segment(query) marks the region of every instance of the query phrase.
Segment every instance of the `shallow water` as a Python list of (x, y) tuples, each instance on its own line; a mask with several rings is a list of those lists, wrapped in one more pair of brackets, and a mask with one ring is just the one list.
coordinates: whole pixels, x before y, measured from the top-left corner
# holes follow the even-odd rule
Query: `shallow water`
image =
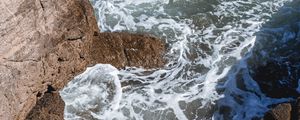
[[(268, 44), (269, 38), (264, 37), (265, 29), (272, 29), (274, 33), (267, 35), (277, 37), (280, 41), (287, 39), (290, 35), (275, 36), (285, 30), (287, 24), (299, 22), (299, 10), (295, 2), (291, 6), (284, 3), (289, 3), (293, 0), (137, 0), (91, 0), (95, 10), (101, 32), (127, 31), (126, 32), (151, 34), (159, 37), (168, 44), (169, 50), (165, 57), (169, 62), (161, 69), (146, 70), (142, 68), (129, 68), (119, 71), (111, 65), (100, 64), (90, 68), (84, 73), (78, 76), (67, 85), (60, 93), (66, 104), (65, 119), (76, 119), (141, 120), (174, 120), (234, 119), (238, 120), (259, 118), (268, 110), (268, 106), (277, 103), (290, 100), (290, 98), (277, 99), (268, 97), (262, 93), (258, 84), (251, 78), (251, 64), (258, 62), (263, 62), (263, 58), (262, 51), (272, 53), (272, 45), (280, 46), (280, 43)], [(129, 81), (136, 83), (125, 86), (120, 85)], [(274, 14), (278, 16), (275, 21), (268, 22), (274, 18)], [(292, 14), (289, 20), (283, 18)], [(288, 10), (281, 10), (284, 6)], [(286, 33), (293, 33), (287, 29)], [(264, 47), (265, 43), (271, 47)], [(258, 57), (262, 60), (253, 59)], [(293, 49), (298, 49), (296, 45)]]

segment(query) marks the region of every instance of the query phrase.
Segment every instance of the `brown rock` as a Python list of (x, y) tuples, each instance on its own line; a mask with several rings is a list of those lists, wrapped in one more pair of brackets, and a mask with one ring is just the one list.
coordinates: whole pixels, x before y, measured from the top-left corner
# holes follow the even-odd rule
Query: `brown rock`
[(96, 63), (109, 63), (119, 68), (122, 68), (126, 66), (133, 66), (149, 68), (161, 67), (165, 63), (163, 59), (158, 59), (156, 58), (161, 58), (163, 56), (163, 52), (165, 49), (165, 45), (161, 42), (157, 41), (161, 41), (156, 38), (148, 35), (136, 35), (125, 33), (100, 33), (98, 38), (93, 41), (91, 49), (91, 55), (90, 53), (92, 60)]
[[(98, 32), (95, 19), (93, 16), (93, 10), (88, 0), (67, 0), (51, 1), (29, 0), (2, 0), (0, 5), (1, 10), (5, 14), (1, 14), (0, 35), (1, 35), (0, 62), (1, 69), (0, 78), (0, 100), (1, 104), (0, 111), (0, 119), (24, 119), (27, 114), (35, 104), (38, 96), (42, 96), (46, 90), (48, 85), (52, 85), (57, 89), (63, 86), (63, 84), (75, 74), (85, 69), (85, 67), (88, 62), (80, 58), (79, 53), (89, 53), (87, 45), (88, 45), (92, 39), (94, 32)], [(60, 57), (69, 57), (69, 63), (58, 62)], [(69, 36), (81, 36), (81, 39), (69, 41)], [(76, 31), (81, 31), (79, 35)], [(62, 75), (57, 75), (58, 72)]]
[(26, 118), (28, 120), (61, 120), (63, 115), (64, 115), (64, 102), (61, 98), (59, 94), (59, 93), (55, 92), (57, 93), (45, 93), (43, 97), (42, 97), (31, 111)]
[[(44, 119), (53, 118), (62, 119), (61, 113), (55, 113), (62, 110), (51, 111), (53, 106), (64, 106), (55, 93), (45, 93), (49, 85), (56, 91), (60, 89), (76, 75), (85, 70), (88, 65), (98, 63), (110, 63), (120, 68), (127, 66), (142, 66), (149, 68), (162, 66), (164, 62), (161, 56), (165, 46), (155, 38), (145, 35), (135, 35), (124, 33), (99, 33), (98, 29), (92, 8), (88, 0), (51, 0), (47, 1), (39, 0), (0, 0), (0, 7), (1, 12), (0, 17), (0, 38), (1, 43), (0, 52), (0, 120), (25, 119), (26, 115), (28, 119), (35, 118)], [(32, 113), (27, 116), (28, 112)], [(30, 112), (33, 107), (34, 109)]]
[(292, 110), (292, 107), (290, 103), (284, 103), (277, 105), (277, 106), (266, 113), (264, 117), (264, 120), (291, 120), (292, 116), (291, 114)]

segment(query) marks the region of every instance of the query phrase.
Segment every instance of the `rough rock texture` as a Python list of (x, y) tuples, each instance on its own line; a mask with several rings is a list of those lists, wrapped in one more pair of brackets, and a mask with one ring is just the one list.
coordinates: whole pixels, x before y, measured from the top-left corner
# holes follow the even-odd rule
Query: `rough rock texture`
[(255, 70), (254, 68), (255, 74), (253, 75), (253, 79), (257, 82), (261, 89), (263, 93), (270, 97), (276, 98), (289, 97), (295, 97), (295, 98), (300, 95), (297, 91), (299, 75), (300, 75), (300, 71), (298, 71), (298, 68), (292, 64), (281, 63), (279, 62), (269, 60), (265, 65), (258, 66)]
[[(55, 92), (51, 93), (47, 93), (49, 87), (55, 91), (60, 89), (76, 75), (85, 70), (88, 65), (99, 63), (110, 63), (120, 68), (128, 65), (133, 66), (157, 67), (163, 65), (163, 61), (161, 56), (165, 46), (160, 41), (153, 37), (142, 35), (135, 35), (123, 33), (100, 33), (96, 23), (92, 8), (88, 0), (50, 0), (46, 1), (42, 0), (0, 0), (0, 39), (1, 43), (0, 52), (0, 120), (26, 119), (35, 118), (46, 119), (54, 115), (52, 118), (62, 119), (62, 113), (53, 113), (50, 103), (57, 104), (61, 104), (60, 100), (51, 101), (51, 99), (58, 98)], [(44, 111), (48, 111), (48, 113), (40, 114)], [(27, 115), (29, 112), (34, 114)], [(49, 104), (43, 104), (50, 102)]]
[[(252, 55), (248, 62), (251, 67), (249, 67), (251, 74), (252, 78), (257, 82), (261, 90), (266, 96), (274, 98), (287, 98), (291, 97), (296, 98), (300, 96), (297, 89), (298, 87), (298, 82), (300, 79), (300, 34), (299, 17), (294, 17), (299, 15), (299, 13), (295, 11), (299, 9), (300, 0), (295, 0), (287, 4), (281, 8), (292, 8), (288, 10), (281, 9), (273, 15), (269, 21), (263, 24), (260, 30), (256, 34), (256, 39), (254, 47), (252, 49)], [(284, 18), (290, 18), (288, 19), (282, 19)]]
[(165, 46), (156, 38), (150, 36), (144, 35), (135, 35), (124, 33), (113, 33), (115, 34), (107, 33), (101, 33), (95, 36), (99, 36), (93, 41), (90, 56), (91, 54), (92, 61), (96, 61), (98, 63), (108, 63), (112, 64), (118, 68), (122, 68), (126, 66), (135, 66), (139, 67), (140, 66), (146, 68), (155, 68), (160, 67), (164, 65), (164, 60), (162, 59), (158, 59), (156, 58), (161, 58), (163, 56), (163, 52), (161, 52), (165, 50)]
[(64, 102), (61, 98), (58, 92), (54, 92), (56, 93), (45, 93), (44, 95), (39, 101), (36, 105), (31, 111), (26, 118), (28, 120), (61, 120), (63, 115), (64, 115)]
[(274, 108), (265, 114), (267, 115), (264, 116), (264, 120), (291, 120), (292, 116), (291, 114), (292, 110), (291, 104), (287, 103), (282, 103), (284, 104), (280, 104), (278, 105)]
[(275, 105), (275, 107), (273, 108), (265, 114), (264, 119), (265, 120), (300, 120), (300, 97), (298, 97), (298, 99), (296, 101), (288, 103), (282, 103)]

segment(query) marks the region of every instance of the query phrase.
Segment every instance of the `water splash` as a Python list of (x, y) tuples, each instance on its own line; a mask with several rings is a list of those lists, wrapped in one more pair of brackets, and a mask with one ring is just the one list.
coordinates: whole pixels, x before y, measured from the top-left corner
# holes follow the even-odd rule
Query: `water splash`
[[(249, 93), (239, 89), (236, 83), (237, 78), (235, 77), (241, 69), (247, 70), (247, 66), (246, 59), (251, 56), (250, 52), (255, 43), (256, 38), (255, 33), (260, 30), (261, 25), (270, 19), (272, 14), (274, 13), (287, 2), (292, 0), (275, 0), (271, 1), (259, 0), (196, 0), (94, 0), (90, 1), (95, 9), (99, 27), (103, 31), (113, 32), (118, 31), (123, 31), (135, 33), (147, 33), (155, 35), (159, 37), (167, 43), (170, 49), (166, 55), (166, 59), (169, 61), (164, 68), (152, 70), (146, 70), (142, 68), (136, 68), (128, 67), (127, 69), (118, 71), (118, 80), (122, 83), (132, 83), (122, 87), (122, 97), (118, 103), (108, 103), (108, 107), (117, 104), (118, 110), (107, 110), (114, 115), (103, 117), (104, 113), (94, 112), (82, 106), (86, 103), (78, 103), (79, 106), (74, 108), (95, 118), (102, 119), (122, 119), (169, 120), (214, 119), (225, 119), (221, 114), (215, 113), (215, 109), (224, 109), (216, 106), (216, 101), (229, 94), (233, 96), (218, 104), (231, 104), (233, 109), (237, 105), (236, 111), (231, 111), (232, 116), (238, 115), (232, 119), (249, 119), (256, 116), (261, 116), (267, 109), (267, 105), (285, 100), (276, 100), (266, 97), (262, 99), (256, 97), (254, 93), (262, 94), (257, 85), (249, 76), (241, 76), (248, 81), (247, 87), (251, 87), (254, 92)], [(81, 85), (79, 81), (86, 79), (76, 80), (76, 78), (61, 92), (64, 93), (71, 85), (75, 88), (88, 85)], [(243, 106), (237, 104), (238, 100), (236, 95), (247, 96), (247, 100)], [(75, 91), (64, 94), (66, 96), (81, 95), (80, 91)], [(91, 96), (100, 96), (111, 89), (104, 91), (91, 94)], [(80, 114), (74, 114), (79, 118), (89, 119)], [(65, 111), (66, 119), (73, 112)], [(240, 114), (247, 114), (244, 116), (237, 116)], [(65, 103), (69, 105), (71, 101)]]
[(66, 104), (65, 111), (65, 119), (77, 119), (81, 118), (90, 119), (92, 118), (105, 119), (109, 116), (116, 115), (115, 113), (119, 107), (120, 102), (122, 94), (121, 85), (117, 75), (120, 72), (116, 68), (110, 65), (106, 64), (98, 64), (93, 67), (88, 68), (85, 72), (75, 77), (60, 93), (62, 98)]

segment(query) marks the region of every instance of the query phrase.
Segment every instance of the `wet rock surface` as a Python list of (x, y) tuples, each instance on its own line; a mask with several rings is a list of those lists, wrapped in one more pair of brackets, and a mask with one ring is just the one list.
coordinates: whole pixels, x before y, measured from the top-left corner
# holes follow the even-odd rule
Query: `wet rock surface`
[(265, 114), (267, 115), (264, 116), (264, 120), (290, 120), (291, 118), (291, 113), (292, 109), (291, 104), (287, 103), (283, 103), (285, 104), (280, 104), (278, 105), (274, 108)]
[[(291, 3), (287, 3), (286, 5), (276, 13), (274, 13), (273, 17), (267, 22), (263, 24), (260, 31), (256, 33), (256, 40), (255, 44), (253, 48), (253, 55), (249, 61), (250, 65), (251, 73), (252, 78), (259, 84), (261, 91), (269, 97), (276, 98), (287, 98), (291, 97), (295, 98), (299, 97), (298, 82), (300, 79), (300, 32), (299, 17), (294, 17), (299, 15), (299, 12), (295, 10), (299, 10), (299, 1), (292, 1)], [(284, 8), (292, 8), (288, 10)]]
[(291, 104), (287, 103), (282, 103), (284, 104), (280, 104), (275, 107), (271, 110), (266, 113), (264, 117), (264, 120), (291, 120), (292, 116), (291, 111), (292, 113), (292, 109)]
[(155, 68), (163, 66), (165, 62), (161, 57), (163, 56), (163, 52), (165, 48), (164, 44), (158, 39), (154, 37), (148, 35), (134, 34), (136, 35), (125, 33), (101, 33), (97, 35), (96, 34), (97, 38), (93, 41), (90, 54), (92, 59), (96, 63), (109, 63), (113, 65), (118, 68), (123, 68), (126, 66), (132, 66), (148, 68)]
[(299, 120), (300, 118), (300, 98), (298, 97), (296, 101), (294, 101), (287, 103), (282, 103), (275, 105), (274, 106), (274, 107), (265, 114), (264, 119), (265, 120)]
[(277, 98), (288, 97), (296, 97), (300, 95), (297, 91), (299, 75), (300, 74), (297, 67), (288, 63), (289, 62), (284, 63), (275, 61), (269, 61), (264, 65), (260, 66), (255, 69), (255, 74), (253, 75), (253, 79), (256, 80), (260, 87), (262, 91), (263, 92), (267, 95), (271, 97)]
[[(289, 4), (292, 9), (287, 11), (283, 9), (274, 15), (271, 20), (264, 24), (261, 29), (257, 34), (256, 42), (253, 50), (253, 54), (252, 58), (248, 61), (252, 67), (248, 68), (251, 69), (251, 76), (258, 84), (262, 93), (268, 97), (273, 98), (287, 98), (296, 100), (299, 96), (300, 64), (300, 38), (300, 34), (299, 17), (293, 17), (299, 15), (298, 10), (296, 13), (293, 9), (299, 9), (299, 1), (294, 1)], [(266, 114), (267, 118), (270, 118), (278, 120), (295, 119), (299, 119), (298, 106), (295, 102), (286, 101), (290, 103), (283, 103), (272, 106), (268, 106), (272, 109)], [(289, 17), (294, 19), (285, 19)], [(287, 112), (291, 110), (291, 112)]]
[(4, 0), (0, 2), (0, 10), (3, 11), (0, 15), (0, 34), (1, 38), (0, 57), (0, 100), (1, 104), (0, 111), (0, 119), (63, 119), (63, 103), (57, 93), (64, 86), (76, 75), (85, 70), (87, 66), (99, 63), (109, 63), (119, 68), (123, 68), (126, 66), (142, 66), (148, 68), (159, 67), (163, 65), (164, 61), (162, 57), (164, 49), (164, 44), (156, 38), (146, 35), (136, 35), (125, 33), (100, 33), (94, 16), (93, 9), (88, 0), (61, 0), (57, 1), (27, 0)]

